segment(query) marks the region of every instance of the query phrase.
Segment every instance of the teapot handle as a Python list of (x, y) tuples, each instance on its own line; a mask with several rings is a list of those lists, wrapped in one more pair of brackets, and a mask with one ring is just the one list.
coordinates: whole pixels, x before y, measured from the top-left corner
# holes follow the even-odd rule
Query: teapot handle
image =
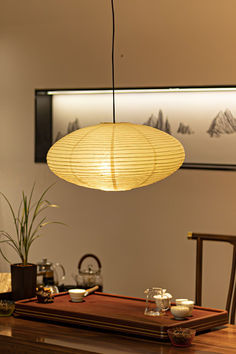
[(85, 254), (80, 260), (78, 264), (78, 268), (80, 272), (82, 264), (85, 259), (86, 258), (90, 257), (95, 259), (98, 265), (99, 270), (100, 270), (102, 266), (101, 267), (101, 263), (97, 256), (96, 256), (93, 254)]

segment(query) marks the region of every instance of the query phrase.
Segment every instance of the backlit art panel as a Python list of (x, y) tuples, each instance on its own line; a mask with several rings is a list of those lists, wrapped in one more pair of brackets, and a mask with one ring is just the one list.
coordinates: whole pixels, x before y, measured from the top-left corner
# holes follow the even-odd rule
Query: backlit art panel
[[(219, 88), (194, 88), (117, 90), (115, 95), (116, 103), (116, 122), (129, 122), (139, 124), (145, 124), (164, 131), (178, 139), (184, 145), (186, 156), (184, 167), (209, 168), (221, 168), (236, 169), (236, 88), (229, 87)], [(47, 91), (47, 95), (52, 96), (52, 143), (74, 130), (104, 122), (112, 122), (112, 94), (110, 90), (82, 90), (78, 91)]]

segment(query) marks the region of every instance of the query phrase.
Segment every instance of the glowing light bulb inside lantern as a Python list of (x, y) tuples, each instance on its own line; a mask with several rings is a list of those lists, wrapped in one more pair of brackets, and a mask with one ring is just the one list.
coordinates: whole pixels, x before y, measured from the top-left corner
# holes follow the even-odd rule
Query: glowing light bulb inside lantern
[(98, 168), (98, 169), (101, 173), (101, 175), (108, 176), (112, 175), (111, 174), (111, 166), (110, 161), (103, 160), (99, 163)]

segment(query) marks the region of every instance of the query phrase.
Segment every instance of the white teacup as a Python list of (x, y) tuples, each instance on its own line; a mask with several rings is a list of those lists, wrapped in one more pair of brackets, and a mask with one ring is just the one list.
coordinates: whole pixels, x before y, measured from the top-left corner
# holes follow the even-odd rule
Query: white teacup
[(84, 297), (86, 293), (86, 290), (84, 289), (71, 289), (68, 291), (72, 302), (82, 302)]
[(189, 310), (190, 309), (186, 306), (180, 305), (176, 305), (178, 306), (171, 306), (171, 312), (175, 318), (175, 319), (180, 320), (181, 320), (188, 316)]
[(176, 306), (181, 305), (183, 304), (181, 303), (189, 300), (187, 299), (176, 299), (175, 303), (176, 301)]
[(194, 301), (190, 300), (186, 300), (188, 301), (183, 301), (181, 305), (184, 306), (188, 307), (189, 309), (188, 316), (191, 316), (192, 314), (192, 313), (194, 306)]

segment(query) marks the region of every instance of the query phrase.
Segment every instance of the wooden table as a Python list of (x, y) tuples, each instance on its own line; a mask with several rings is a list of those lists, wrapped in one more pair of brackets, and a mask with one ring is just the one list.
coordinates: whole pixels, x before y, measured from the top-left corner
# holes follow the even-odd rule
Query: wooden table
[(35, 353), (52, 354), (62, 353), (66, 354), (75, 353), (82, 353), (86, 354), (91, 353), (117, 354), (134, 353), (154, 354), (155, 353), (167, 354), (178, 353), (226, 353), (231, 354), (236, 353), (236, 326), (228, 325), (223, 328), (196, 336), (191, 347), (187, 348), (175, 348), (169, 343), (161, 343), (154, 340), (148, 340), (100, 331), (81, 328), (70, 326), (59, 325), (50, 323), (12, 317), (0, 317), (0, 350), (1, 354), (30, 354)]

